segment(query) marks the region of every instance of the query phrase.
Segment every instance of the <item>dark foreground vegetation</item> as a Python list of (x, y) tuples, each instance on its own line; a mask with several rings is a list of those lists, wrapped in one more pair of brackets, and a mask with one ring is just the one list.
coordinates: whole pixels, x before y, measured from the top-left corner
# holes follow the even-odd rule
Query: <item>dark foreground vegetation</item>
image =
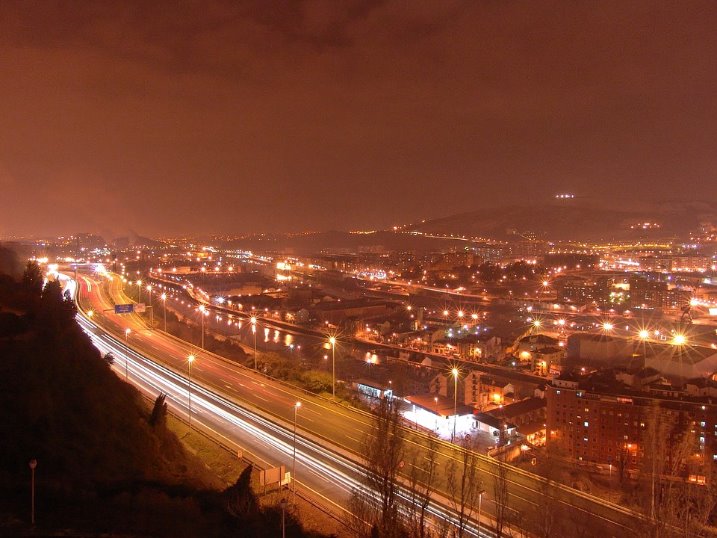
[[(62, 296), (60, 286), (53, 281), (43, 287), (42, 275), (35, 265), (29, 264), (22, 275), (0, 273), (0, 535), (36, 534), (151, 536), (279, 536), (281, 532), (281, 510), (261, 508), (250, 486), (251, 467), (247, 468), (234, 485), (225, 490), (198, 460), (187, 454), (179, 440), (166, 427), (166, 406), (160, 398), (151, 410), (137, 391), (113, 374), (108, 364), (74, 322), (74, 304)], [(36, 530), (30, 527), (31, 474), (28, 462), (36, 458)], [(307, 536), (296, 521), (287, 514), (287, 536)], [(7, 251), (0, 253), (7, 260)]]

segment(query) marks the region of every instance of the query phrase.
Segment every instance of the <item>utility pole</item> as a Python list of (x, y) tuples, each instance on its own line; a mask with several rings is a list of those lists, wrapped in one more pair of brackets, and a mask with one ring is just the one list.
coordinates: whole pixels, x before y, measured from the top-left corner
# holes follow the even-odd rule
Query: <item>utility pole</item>
[(29, 466), (31, 470), (31, 523), (33, 527), (35, 524), (35, 470), (37, 466), (37, 460), (33, 458), (29, 462)]

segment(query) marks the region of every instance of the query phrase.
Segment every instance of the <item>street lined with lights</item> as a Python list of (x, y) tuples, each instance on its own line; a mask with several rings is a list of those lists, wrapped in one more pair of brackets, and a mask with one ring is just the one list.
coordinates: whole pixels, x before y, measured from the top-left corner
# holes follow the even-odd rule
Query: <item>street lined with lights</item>
[[(305, 429), (320, 437), (325, 445), (338, 446), (337, 450), (359, 455), (362, 437), (371, 431), (371, 417), (356, 410), (334, 405), (317, 397), (260, 376), (258, 380), (255, 373), (205, 352), (205, 357), (193, 378), (193, 388), (201, 386), (247, 404), (255, 409), (261, 409), (285, 423), (290, 423), (293, 418), (291, 411), (299, 395), (307, 411), (297, 414), (297, 420)], [(146, 352), (178, 371), (186, 367), (182, 358), (193, 352), (192, 346), (178, 340), (144, 328), (141, 319), (134, 314), (121, 318), (110, 316), (100, 320), (112, 330), (120, 331), (124, 323), (131, 323), (135, 326), (137, 335), (132, 341), (133, 346)], [(563, 486), (555, 486), (561, 502), (603, 522), (610, 522), (616, 530), (628, 527), (635, 516), (631, 511)], [(541, 487), (534, 475), (517, 469), (510, 469), (511, 496), (516, 503), (531, 506)], [(96, 284), (82, 288), (82, 294), (91, 289), (88, 298), (96, 312), (105, 309), (109, 303), (103, 296), (102, 286)], [(452, 444), (439, 442), (439, 460), (443, 466), (447, 464), (447, 458), (456, 459), (460, 457)], [(487, 481), (496, 474), (495, 461), (478, 454), (478, 464)], [(406, 435), (410, 445), (422, 445), (421, 436), (409, 430)], [(189, 390), (183, 390), (183, 401)]]

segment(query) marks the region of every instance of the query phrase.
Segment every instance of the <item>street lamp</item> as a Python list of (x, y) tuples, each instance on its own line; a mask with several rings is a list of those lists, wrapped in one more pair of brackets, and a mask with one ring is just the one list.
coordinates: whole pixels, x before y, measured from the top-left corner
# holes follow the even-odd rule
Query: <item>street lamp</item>
[(37, 466), (37, 460), (33, 458), (29, 462), (29, 466), (31, 470), (31, 523), (34, 527), (35, 523), (35, 470)]
[(255, 316), (251, 316), (250, 321), (252, 326), (252, 330), (254, 339), (254, 356), (255, 370), (259, 369), (258, 368), (257, 361), (257, 342), (256, 338), (257, 330), (257, 317)]
[(671, 343), (676, 346), (682, 346), (686, 344), (687, 343), (687, 339), (685, 335), (683, 334), (678, 333), (674, 335)]
[(296, 484), (295, 479), (296, 449), (296, 436), (297, 414), (298, 410), (301, 406), (301, 402), (297, 401), (294, 406), (294, 418), (293, 441), (293, 451), (292, 474), (292, 485), (293, 489), (294, 501), (295, 503)]
[(190, 354), (187, 358), (188, 366), (188, 417), (189, 429), (191, 433), (191, 370), (192, 364), (195, 359), (194, 355)]
[(480, 536), (481, 526), (481, 513), (482, 501), (482, 497), (486, 492), (485, 490), (481, 490), (478, 494), (479, 498), (478, 508), (477, 535)]
[(142, 280), (137, 280), (136, 285), (137, 283), (138, 291), (138, 303), (142, 302), (141, 301), (142, 282)]
[[(126, 381), (128, 378), (128, 357), (126, 353), (125, 354), (125, 373)], [(131, 332), (131, 328), (127, 328), (126, 327), (125, 332), (126, 345), (128, 345), (128, 337)]]
[(146, 286), (149, 296), (150, 320), (150, 325), (153, 329), (153, 318), (152, 297), (152, 286), (153, 285), (149, 284)]
[(335, 400), (335, 349), (336, 339), (333, 335), (328, 339), (332, 349), (332, 396)]
[(206, 309), (204, 305), (200, 305), (199, 308), (201, 319), (201, 349), (204, 350), (204, 318), (206, 313)]
[(164, 324), (164, 331), (166, 334), (167, 330), (167, 326), (166, 309), (166, 297), (167, 299), (166, 293), (161, 293), (161, 298), (163, 302), (163, 306)]
[(287, 505), (288, 504), (286, 499), (282, 498), (280, 502), (280, 504), (282, 512), (282, 538), (285, 538), (286, 535), (285, 530), (285, 512)]
[(454, 367), (451, 371), (454, 378), (454, 422), (453, 427), (452, 442), (454, 441), (456, 433), (457, 413), (457, 386), (458, 376), (459, 372), (457, 368)]

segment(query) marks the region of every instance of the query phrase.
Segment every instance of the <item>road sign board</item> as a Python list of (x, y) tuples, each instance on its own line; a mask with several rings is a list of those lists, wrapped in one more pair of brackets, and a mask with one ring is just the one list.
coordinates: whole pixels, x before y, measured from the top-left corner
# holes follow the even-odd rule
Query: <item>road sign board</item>
[(115, 313), (118, 314), (125, 314), (132, 313), (134, 310), (134, 305), (130, 303), (131, 304), (116, 304), (114, 308)]
[(137, 303), (133, 305), (134, 307), (134, 312), (138, 313), (142, 313), (146, 312), (146, 307), (145, 303)]

